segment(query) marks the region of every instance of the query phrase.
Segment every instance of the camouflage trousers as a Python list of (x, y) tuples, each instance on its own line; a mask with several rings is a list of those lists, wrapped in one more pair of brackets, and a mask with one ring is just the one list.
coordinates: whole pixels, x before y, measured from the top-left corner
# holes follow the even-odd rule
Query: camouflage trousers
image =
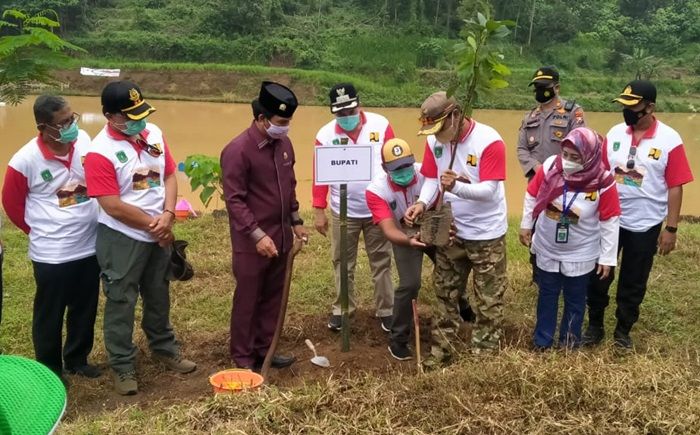
[(496, 239), (472, 241), (455, 238), (453, 245), (438, 249), (433, 276), (435, 290), (437, 298), (437, 312), (432, 321), (432, 334), (431, 360), (440, 363), (448, 361), (464, 344), (458, 334), (462, 320), (459, 313), (459, 300), (463, 297), (469, 274), (473, 270), (474, 291), (469, 298), (476, 317), (473, 329), (471, 343), (472, 348), (494, 350), (498, 348), (502, 334), (501, 330), (503, 299), (507, 283), (506, 266), (505, 236)]

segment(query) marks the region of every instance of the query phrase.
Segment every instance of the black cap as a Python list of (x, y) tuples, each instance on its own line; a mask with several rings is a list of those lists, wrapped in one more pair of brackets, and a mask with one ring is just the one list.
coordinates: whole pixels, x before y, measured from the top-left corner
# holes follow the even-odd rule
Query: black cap
[(612, 100), (614, 102), (618, 102), (626, 106), (633, 106), (637, 104), (641, 101), (656, 102), (656, 96), (657, 92), (655, 86), (649, 80), (633, 80), (627, 84), (622, 92), (618, 97)]
[(559, 73), (555, 66), (543, 66), (538, 69), (534, 74), (532, 79), (528, 86), (535, 85), (544, 86), (548, 86), (559, 83)]
[(294, 93), (287, 87), (278, 83), (269, 81), (263, 81), (261, 87), (258, 100), (262, 107), (272, 114), (285, 118), (291, 118), (298, 105), (297, 99)]
[(356, 90), (353, 84), (349, 83), (340, 83), (342, 84), (337, 84), (332, 87), (329, 93), (331, 112), (335, 113), (342, 110), (354, 108), (359, 105), (359, 98)]
[(101, 96), (101, 101), (103, 108), (103, 113), (123, 113), (132, 120), (140, 120), (148, 116), (156, 110), (144, 100), (140, 88), (132, 82), (123, 80), (108, 83), (103, 90)]

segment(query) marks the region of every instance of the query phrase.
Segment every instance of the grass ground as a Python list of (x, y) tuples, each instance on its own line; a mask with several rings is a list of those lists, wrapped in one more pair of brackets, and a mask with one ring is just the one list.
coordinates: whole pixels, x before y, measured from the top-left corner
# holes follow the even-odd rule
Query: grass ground
[[(109, 433), (363, 433), (370, 434), (591, 433), (630, 434), (700, 433), (700, 358), (698, 340), (700, 326), (700, 223), (682, 223), (676, 252), (656, 259), (640, 321), (632, 332), (638, 346), (634, 354), (618, 354), (608, 342), (595, 350), (535, 353), (529, 350), (529, 335), (533, 327), (536, 290), (530, 284), (526, 250), (517, 243), (515, 219), (508, 234), (509, 288), (506, 297), (507, 345), (495, 356), (464, 356), (445, 369), (423, 375), (414, 375), (413, 362), (393, 363), (378, 371), (372, 361), (386, 356), (384, 336), (360, 333), (353, 335), (355, 353), (363, 345), (376, 353), (357, 353), (350, 371), (334, 360), (336, 370), (304, 372), (292, 380), (281, 380), (258, 392), (213, 398), (203, 373), (196, 388), (182, 389), (188, 378), (166, 374), (145, 360), (138, 369), (148, 377), (148, 391), (128, 399), (110, 395), (107, 375), (96, 381), (71, 380), (68, 415), (59, 432), (68, 434)], [(198, 372), (226, 364), (226, 348), (232, 285), (227, 221), (208, 216), (176, 225), (178, 237), (190, 241), (189, 255), (197, 271), (194, 280), (172, 286), (172, 320), (185, 354), (203, 363)], [(285, 332), (287, 348), (303, 359), (308, 353), (293, 337), (326, 329), (322, 323), (334, 292), (328, 240), (314, 233), (308, 246), (297, 256)], [(4, 352), (32, 357), (30, 324), (33, 284), (31, 264), (26, 258), (26, 237), (8, 224), (2, 235), (6, 251), (4, 272), (6, 296), (0, 342)], [(358, 263), (356, 286), (363, 312), (371, 312), (372, 298), (368, 267), (363, 252)], [(428, 318), (434, 301), (427, 260), (420, 302), (422, 317)], [(94, 362), (105, 364), (100, 318), (97, 323)], [(328, 332), (327, 349), (340, 343)], [(608, 310), (608, 331), (615, 325), (612, 310)], [(146, 349), (140, 330), (135, 342)], [(358, 317), (357, 323), (371, 321), (369, 314)]]

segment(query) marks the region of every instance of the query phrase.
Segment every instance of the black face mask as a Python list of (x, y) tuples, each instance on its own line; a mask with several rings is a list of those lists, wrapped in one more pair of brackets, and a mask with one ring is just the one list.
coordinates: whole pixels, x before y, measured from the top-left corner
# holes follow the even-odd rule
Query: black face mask
[(550, 101), (555, 97), (555, 93), (554, 88), (540, 87), (535, 87), (535, 98), (537, 102), (542, 103), (546, 103)]
[(639, 111), (634, 111), (628, 108), (623, 108), (623, 115), (625, 124), (629, 126), (633, 126), (637, 124), (640, 119), (646, 115), (646, 107), (645, 107)]

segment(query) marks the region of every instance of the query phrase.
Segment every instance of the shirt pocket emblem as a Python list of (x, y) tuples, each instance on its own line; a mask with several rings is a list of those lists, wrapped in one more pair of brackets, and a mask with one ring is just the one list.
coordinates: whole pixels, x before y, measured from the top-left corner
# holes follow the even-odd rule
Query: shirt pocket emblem
[(470, 154), (469, 154), (466, 160), (466, 164), (473, 167), (476, 167), (478, 159), (476, 155)]
[(124, 163), (126, 163), (128, 159), (128, 158), (125, 152), (123, 151), (119, 151), (115, 154), (119, 162)]
[(50, 171), (50, 170), (47, 169), (43, 171), (40, 174), (42, 178), (45, 182), (49, 182), (53, 180), (54, 177), (53, 176)]
[(660, 158), (662, 154), (662, 151), (659, 149), (655, 148), (651, 148), (649, 152), (648, 157), (658, 161)]

